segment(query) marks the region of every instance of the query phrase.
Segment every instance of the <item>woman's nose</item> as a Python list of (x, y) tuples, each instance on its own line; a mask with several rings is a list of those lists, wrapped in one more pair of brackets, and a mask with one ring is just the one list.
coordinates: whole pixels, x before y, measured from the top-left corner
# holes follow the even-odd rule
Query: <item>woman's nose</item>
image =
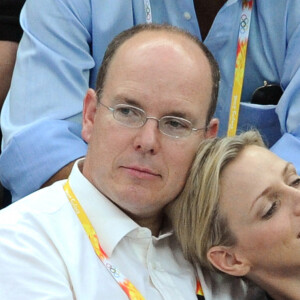
[(293, 202), (293, 206), (294, 214), (298, 216), (300, 216), (300, 189), (293, 189), (291, 193), (291, 197)]

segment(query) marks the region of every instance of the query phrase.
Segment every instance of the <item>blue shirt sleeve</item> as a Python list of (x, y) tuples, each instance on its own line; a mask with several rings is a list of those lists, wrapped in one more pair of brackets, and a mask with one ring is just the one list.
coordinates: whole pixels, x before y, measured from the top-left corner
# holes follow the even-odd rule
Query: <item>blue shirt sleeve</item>
[[(0, 175), (3, 185), (11, 191), (15, 200), (37, 189), (48, 179), (67, 163), (85, 154), (86, 148), (84, 141), (80, 140), (80, 132), (77, 125), (57, 120), (68, 120), (73, 118), (81, 113), (84, 95), (89, 86), (90, 71), (95, 65), (91, 52), (91, 12), (90, 1), (66, 0), (68, 1), (33, 0), (26, 2), (22, 11), (20, 21), (24, 34), (19, 46), (18, 55), (10, 91), (5, 102), (1, 116), (1, 126), (3, 133), (3, 153), (1, 157)], [(73, 125), (78, 128), (73, 130)]]
[(273, 152), (279, 156), (283, 159), (294, 164), (295, 167), (298, 174), (300, 174), (300, 138), (288, 133), (285, 133), (280, 139), (271, 149), (272, 153)]
[[(70, 162), (80, 157), (85, 156), (87, 148), (86, 144), (81, 137), (81, 125), (74, 122), (59, 120), (46, 120), (36, 123), (23, 132), (19, 138), (18, 134), (11, 139), (9, 146), (3, 151), (0, 162), (0, 170), (7, 170), (4, 172), (0, 172), (2, 184), (11, 191), (13, 202), (40, 188), (43, 183), (52, 175)], [(42, 139), (50, 139), (51, 143), (41, 142), (41, 133), (45, 133)], [(26, 155), (23, 154), (26, 149)]]
[(288, 161), (294, 164), (294, 165), (299, 175), (300, 173), (300, 47), (300, 20), (299, 16), (300, 8), (300, 1), (287, 1), (285, 20), (286, 21), (284, 38), (286, 47), (284, 54), (284, 60), (282, 64), (281, 71), (282, 71), (281, 82), (284, 92), (278, 104), (276, 109), (281, 127), (283, 135), (271, 149), (273, 151), (279, 156)]

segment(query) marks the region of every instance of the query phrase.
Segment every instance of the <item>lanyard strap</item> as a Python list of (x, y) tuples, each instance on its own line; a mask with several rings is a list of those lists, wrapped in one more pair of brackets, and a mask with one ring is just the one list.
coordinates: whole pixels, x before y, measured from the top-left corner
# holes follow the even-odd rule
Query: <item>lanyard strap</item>
[[(69, 183), (68, 179), (63, 188), (67, 196), (70, 203), (81, 223), (93, 247), (95, 252), (106, 268), (112, 276), (117, 282), (124, 291), (130, 300), (145, 300), (145, 299), (130, 281), (115, 267), (110, 262), (108, 257), (102, 248), (96, 233), (85, 212), (79, 202), (76, 196), (73, 192)], [(197, 279), (196, 295), (203, 295), (203, 291), (199, 279)]]
[(236, 58), (235, 71), (231, 103), (229, 119), (227, 135), (230, 136), (234, 136), (236, 133), (238, 121), (239, 114), (239, 110), (241, 97), (243, 84), (247, 50), (248, 40), (250, 28), (252, 8), (253, 6), (253, 0), (243, 0), (242, 7), (242, 12), (240, 20), (239, 34), (237, 48)]
[[(199, 279), (197, 275), (196, 290), (196, 294), (198, 298), (199, 299), (204, 299), (204, 293)], [(201, 297), (203, 298), (200, 298)]]
[(144, 4), (146, 17), (146, 22), (147, 24), (152, 23), (152, 16), (151, 7), (150, 0), (144, 0)]
[(95, 252), (106, 268), (119, 285), (127, 295), (130, 300), (145, 300), (145, 299), (130, 281), (115, 267), (110, 262), (108, 257), (102, 248), (100, 244), (96, 233), (86, 214), (83, 209), (74, 193), (71, 188), (68, 180), (64, 186), (64, 189), (69, 200), (75, 212), (87, 234)]

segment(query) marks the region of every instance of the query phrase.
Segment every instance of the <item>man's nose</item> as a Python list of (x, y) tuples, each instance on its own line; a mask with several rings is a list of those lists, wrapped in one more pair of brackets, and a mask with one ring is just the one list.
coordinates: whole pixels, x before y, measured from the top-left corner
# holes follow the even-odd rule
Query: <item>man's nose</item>
[(135, 150), (145, 153), (147, 153), (156, 154), (158, 150), (160, 147), (160, 143), (159, 139), (161, 134), (158, 127), (158, 120), (155, 118), (150, 117), (142, 127), (137, 129), (137, 133), (134, 140), (134, 146)]

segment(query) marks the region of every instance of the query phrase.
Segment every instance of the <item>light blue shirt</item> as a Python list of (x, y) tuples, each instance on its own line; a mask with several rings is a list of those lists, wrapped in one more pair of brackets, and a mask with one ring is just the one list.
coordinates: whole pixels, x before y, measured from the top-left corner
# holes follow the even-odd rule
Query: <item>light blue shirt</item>
[[(108, 44), (116, 34), (134, 25), (147, 22), (144, 1), (140, 0), (63, 0), (59, 1), (47, 0), (27, 0), (21, 15), (21, 22), (24, 32), (20, 45), (10, 92), (5, 102), (1, 117), (1, 124), (3, 132), (3, 153), (0, 158), (0, 178), (4, 186), (11, 190), (14, 201), (37, 189), (48, 179), (66, 164), (86, 154), (87, 145), (81, 138), (81, 114), (84, 96), (88, 87), (95, 87), (96, 76), (105, 50)], [(253, 7), (243, 92), (240, 113), (239, 128), (245, 129), (252, 125), (258, 127), (266, 137), (270, 146), (279, 139), (272, 149), (280, 156), (296, 165), (297, 170), (300, 174), (300, 6), (300, 0), (256, 0)], [(232, 90), (239, 25), (242, 9), (240, 0), (228, 0), (218, 13), (207, 37), (204, 42), (216, 58), (220, 66), (222, 79), (216, 115), (220, 120), (220, 135), (226, 135)], [(153, 23), (169, 23), (184, 28), (201, 39), (199, 28), (192, 0), (150, 0)], [(265, 82), (280, 84), (285, 91), (277, 106), (255, 105), (248, 103), (254, 90)]]

